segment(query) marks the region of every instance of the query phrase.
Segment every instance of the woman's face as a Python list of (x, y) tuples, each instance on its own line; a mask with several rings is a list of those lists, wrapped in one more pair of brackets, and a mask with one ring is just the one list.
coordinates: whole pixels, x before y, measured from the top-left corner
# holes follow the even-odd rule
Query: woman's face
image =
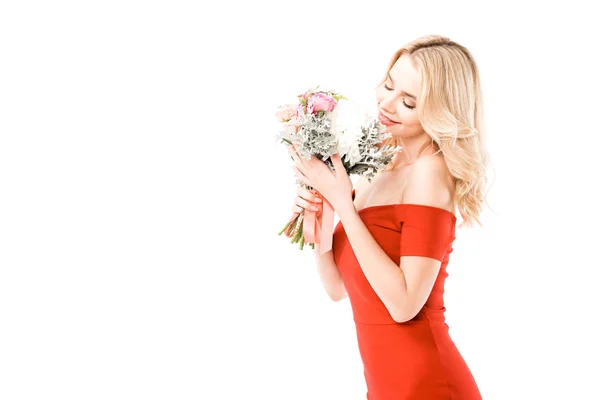
[(395, 63), (389, 72), (386, 81), (376, 89), (376, 96), (379, 112), (379, 119), (386, 127), (386, 131), (401, 139), (412, 138), (421, 135), (424, 131), (419, 121), (416, 106), (416, 102), (417, 94), (420, 93), (420, 86), (421, 78), (419, 73), (413, 66), (409, 55), (403, 54)]

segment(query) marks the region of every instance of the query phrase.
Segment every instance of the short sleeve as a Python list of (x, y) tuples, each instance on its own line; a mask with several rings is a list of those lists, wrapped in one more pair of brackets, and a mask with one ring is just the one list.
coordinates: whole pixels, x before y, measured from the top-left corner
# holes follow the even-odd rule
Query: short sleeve
[(400, 245), (400, 256), (420, 256), (432, 258), (443, 261), (450, 248), (455, 237), (455, 231), (456, 217), (451, 213), (440, 208), (418, 205), (406, 204), (401, 222)]

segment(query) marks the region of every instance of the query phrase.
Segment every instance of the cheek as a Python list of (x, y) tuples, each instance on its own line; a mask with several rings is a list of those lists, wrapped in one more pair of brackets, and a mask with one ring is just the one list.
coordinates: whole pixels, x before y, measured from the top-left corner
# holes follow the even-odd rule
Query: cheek
[(385, 94), (384, 96), (385, 89), (381, 86), (375, 90), (375, 96), (377, 103), (379, 103), (383, 101), (385, 97)]
[(418, 115), (412, 110), (406, 110), (403, 114), (403, 120), (406, 125), (412, 127), (416, 127), (420, 126), (420, 122), (418, 118)]
[(405, 127), (407, 129), (411, 131), (421, 131), (422, 127), (417, 114), (411, 110), (410, 112), (405, 112), (402, 120)]

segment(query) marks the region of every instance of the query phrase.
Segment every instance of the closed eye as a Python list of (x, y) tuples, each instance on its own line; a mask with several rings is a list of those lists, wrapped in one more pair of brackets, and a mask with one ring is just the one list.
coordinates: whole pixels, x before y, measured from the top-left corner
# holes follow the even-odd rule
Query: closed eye
[[(407, 104), (403, 97), (402, 103), (403, 101), (403, 104), (406, 108), (411, 109), (411, 110), (415, 108), (415, 106), (411, 106)], [(384, 88), (389, 91), (393, 91), (393, 88), (391, 88), (385, 84), (384, 83)]]

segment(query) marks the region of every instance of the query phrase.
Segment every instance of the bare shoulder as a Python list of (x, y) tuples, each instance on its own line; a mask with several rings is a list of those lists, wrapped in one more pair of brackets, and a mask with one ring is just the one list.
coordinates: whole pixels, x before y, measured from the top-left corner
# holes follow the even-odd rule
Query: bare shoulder
[(435, 155), (428, 155), (419, 157), (412, 166), (407, 178), (406, 185), (403, 192), (403, 203), (419, 204), (441, 208), (454, 213), (453, 194), (453, 180), (442, 154)]

